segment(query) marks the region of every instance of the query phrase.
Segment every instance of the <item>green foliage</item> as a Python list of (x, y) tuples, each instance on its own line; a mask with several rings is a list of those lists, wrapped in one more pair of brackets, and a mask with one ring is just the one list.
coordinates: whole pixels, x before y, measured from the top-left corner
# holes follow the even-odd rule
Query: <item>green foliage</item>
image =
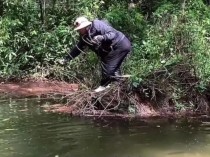
[(210, 8), (205, 5), (202, 0), (193, 1), (165, 0), (138, 1), (132, 8), (129, 8), (129, 2), (121, 0), (121, 1), (82, 0), (78, 1), (68, 0), (63, 0), (59, 1), (49, 0), (38, 1), (32, 0), (5, 0), (2, 7), (0, 23), (0, 74), (4, 77), (24, 75), (28, 75), (50, 77), (58, 79), (65, 79), (73, 81), (81, 81), (90, 86), (97, 84), (100, 76), (98, 60), (94, 53), (84, 54), (68, 64), (65, 69), (57, 64), (57, 60), (65, 56), (77, 41), (78, 34), (72, 30), (72, 25), (76, 17), (81, 15), (85, 15), (91, 19), (98, 18), (102, 18), (107, 20), (116, 28), (122, 31), (132, 39), (133, 50), (124, 68), (125, 72), (133, 75), (131, 82), (134, 87), (138, 87), (144, 90), (147, 89), (147, 97), (153, 99), (159, 95), (165, 100), (170, 100), (180, 108), (189, 101), (189, 96), (192, 104), (196, 104), (197, 96), (207, 88), (210, 80), (210, 41)]
[(127, 3), (115, 3), (109, 7), (108, 12), (107, 14), (106, 12), (105, 18), (116, 28), (123, 32), (127, 35), (131, 37), (133, 39), (140, 40), (144, 30), (144, 23), (145, 23), (143, 15), (135, 10), (136, 9), (128, 10), (128, 8)]
[[(85, 1), (85, 0), (76, 2), (66, 1), (60, 1), (46, 0), (42, 1), (26, 0), (23, 1), (19, 0), (12, 1), (6, 0), (3, 5), (4, 11), (3, 16), (0, 21), (1, 24), (0, 29), (0, 39), (1, 57), (0, 70), (2, 76), (8, 76), (15, 75), (22, 72), (24, 76), (26, 73), (31, 74), (39, 72), (43, 73), (43, 67), (50, 67), (50, 65), (56, 65), (56, 60), (65, 56), (69, 52), (70, 48), (74, 45), (77, 40), (77, 34), (73, 31), (72, 26), (74, 19), (75, 21), (76, 16), (85, 15), (93, 19), (100, 11), (100, 7), (104, 3), (101, 1), (91, 1), (93, 0)], [(54, 74), (58, 72), (53, 70), (50, 68), (47, 73), (51, 73), (52, 70)]]
[(134, 74), (133, 80), (133, 85), (142, 89), (143, 92), (146, 89), (150, 89), (151, 93), (149, 97), (154, 100), (158, 100), (162, 105), (166, 104), (168, 105), (170, 101), (179, 108), (185, 106), (190, 103), (194, 105), (199, 104), (197, 100), (199, 100), (200, 93), (204, 91), (209, 83), (210, 72), (209, 67), (210, 67), (209, 62), (210, 57), (209, 52), (209, 9), (204, 5), (202, 1), (186, 1), (186, 3), (179, 3), (177, 4), (169, 2), (165, 3), (160, 6), (153, 12), (153, 16), (150, 21), (145, 30), (144, 38), (141, 45), (139, 44), (135, 45), (134, 53), (131, 60), (128, 64), (130, 68), (130, 73)]

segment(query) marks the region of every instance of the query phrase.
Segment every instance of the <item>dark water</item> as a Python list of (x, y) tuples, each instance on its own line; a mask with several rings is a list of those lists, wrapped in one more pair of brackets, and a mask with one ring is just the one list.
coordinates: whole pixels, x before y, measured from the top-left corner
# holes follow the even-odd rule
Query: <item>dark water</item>
[(50, 102), (28, 101), (19, 101), (11, 100), (9, 101), (0, 101), (0, 157), (210, 157), (210, 123), (206, 122), (201, 124), (192, 124), (152, 122), (148, 123), (143, 122), (121, 121), (102, 121), (90, 119), (78, 118), (74, 118), (53, 113), (44, 113), (42, 106), (47, 106)]

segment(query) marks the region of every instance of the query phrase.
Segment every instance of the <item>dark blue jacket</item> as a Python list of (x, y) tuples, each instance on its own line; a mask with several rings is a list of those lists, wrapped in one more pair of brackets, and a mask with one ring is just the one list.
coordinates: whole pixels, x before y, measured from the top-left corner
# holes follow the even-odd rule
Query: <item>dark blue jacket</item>
[[(96, 19), (97, 20), (92, 21), (92, 23), (89, 30), (88, 29), (88, 34), (81, 37), (81, 35), (79, 41), (75, 46), (70, 52), (68, 56), (67, 55), (66, 60), (70, 60), (74, 58), (80, 54), (87, 46), (99, 56), (102, 57), (111, 51), (113, 46), (115, 45), (122, 40), (125, 36), (123, 33), (115, 29), (106, 22), (105, 21)], [(91, 42), (94, 37), (98, 35), (102, 35), (104, 38), (100, 46), (95, 44)]]

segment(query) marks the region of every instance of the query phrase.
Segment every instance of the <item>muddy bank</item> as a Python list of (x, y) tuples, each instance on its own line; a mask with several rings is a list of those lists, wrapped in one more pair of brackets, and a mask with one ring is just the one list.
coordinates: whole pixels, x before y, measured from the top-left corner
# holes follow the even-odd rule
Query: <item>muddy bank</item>
[(79, 85), (77, 84), (70, 84), (65, 82), (51, 81), (25, 81), (23, 82), (13, 82), (1, 83), (0, 86), (0, 94), (9, 97), (16, 97), (23, 98), (30, 97), (45, 96), (50, 94), (59, 95), (65, 95), (79, 90)]
[[(108, 90), (97, 94), (90, 90), (80, 90), (78, 84), (72, 84), (64, 82), (55, 81), (27, 80), (29, 81), (15, 82), (0, 83), (0, 95), (4, 98), (22, 98), (45, 97), (51, 97), (59, 95), (60, 97), (65, 96), (66, 101), (62, 104), (53, 104), (49, 106), (44, 106), (46, 112), (51, 112), (62, 113), (71, 115), (75, 116), (98, 117), (128, 117), (135, 116), (134, 111), (130, 111), (131, 115), (127, 113), (127, 110), (134, 110), (134, 108), (127, 109), (129, 108), (127, 103), (129, 100), (127, 93), (125, 91), (124, 87), (121, 87), (121, 85), (114, 85)], [(139, 116), (139, 114), (146, 117), (152, 116), (156, 116), (159, 114), (153, 109), (152, 109), (151, 105), (142, 103), (143, 102), (138, 102), (138, 105), (136, 109)], [(137, 103), (138, 100), (135, 98), (131, 98), (136, 100), (132, 103)], [(124, 106), (121, 109), (120, 106)]]
[(93, 93), (89, 91), (83, 91), (80, 93), (78, 92), (69, 96), (69, 101), (65, 104), (56, 104), (44, 107), (46, 112), (51, 112), (70, 115), (74, 116), (78, 116), (95, 118), (118, 119), (170, 119), (168, 120), (177, 119), (203, 119), (210, 120), (209, 112), (205, 110), (199, 111), (201, 110), (194, 110), (193, 108), (189, 109), (178, 110), (174, 107), (160, 107), (156, 106), (150, 102), (141, 99), (138, 94), (132, 93), (127, 93), (122, 86), (113, 86), (112, 88), (104, 92), (100, 93)]
[(177, 111), (173, 109), (169, 108), (163, 108), (152, 105), (151, 102), (144, 101), (138, 96), (133, 93), (129, 93), (122, 85), (115, 86), (104, 92), (96, 94), (91, 91), (85, 90), (80, 90), (78, 84), (72, 84), (64, 82), (54, 81), (39, 81), (34, 81), (13, 82), (5, 83), (0, 83), (0, 95), (4, 98), (24, 98), (39, 97), (56, 96), (64, 96), (68, 100), (62, 104), (52, 104), (48, 106), (42, 106), (46, 112), (52, 112), (62, 114), (67, 114), (73, 116), (95, 117), (100, 118), (104, 117), (114, 119), (124, 119), (147, 118), (151, 118), (155, 119), (164, 118), (172, 119), (183, 118), (194, 118), (209, 119), (209, 112), (203, 111), (194, 111), (193, 109), (189, 110)]

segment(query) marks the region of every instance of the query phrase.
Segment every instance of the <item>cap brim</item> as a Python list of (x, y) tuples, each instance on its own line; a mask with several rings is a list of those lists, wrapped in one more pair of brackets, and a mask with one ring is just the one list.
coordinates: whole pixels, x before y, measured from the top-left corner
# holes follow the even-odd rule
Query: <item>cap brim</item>
[(74, 29), (75, 31), (78, 30), (79, 30), (88, 26), (92, 24), (92, 22), (85, 22), (83, 23), (79, 26)]

